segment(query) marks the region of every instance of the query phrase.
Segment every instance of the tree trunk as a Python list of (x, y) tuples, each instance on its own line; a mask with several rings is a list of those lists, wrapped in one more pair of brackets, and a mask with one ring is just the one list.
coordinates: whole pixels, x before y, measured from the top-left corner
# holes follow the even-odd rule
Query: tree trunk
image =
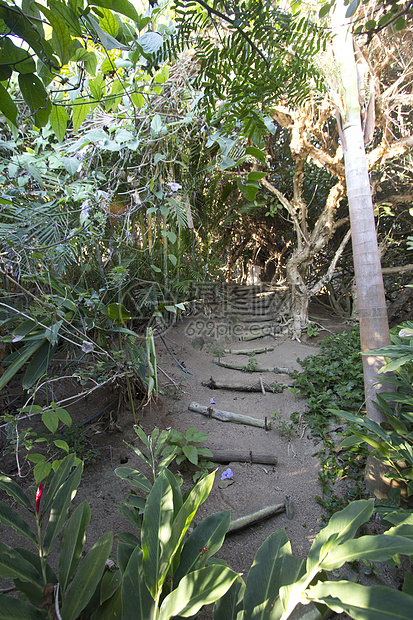
[[(350, 20), (345, 17), (346, 8), (342, 0), (338, 0), (332, 13), (333, 39), (333, 48), (338, 70), (339, 92), (342, 104), (341, 114), (344, 145), (345, 170), (351, 225), (353, 251), (362, 353), (390, 344), (390, 338), (379, 252), (377, 240), (369, 177), (364, 145), (364, 138), (361, 124), (359, 99), (357, 81), (357, 73)], [(384, 420), (381, 413), (374, 405), (375, 394), (382, 387), (377, 384), (377, 372), (383, 364), (383, 358), (376, 356), (363, 354), (364, 379), (367, 413), (368, 417), (380, 423)], [(375, 492), (378, 481), (374, 479), (366, 479), (370, 490)]]

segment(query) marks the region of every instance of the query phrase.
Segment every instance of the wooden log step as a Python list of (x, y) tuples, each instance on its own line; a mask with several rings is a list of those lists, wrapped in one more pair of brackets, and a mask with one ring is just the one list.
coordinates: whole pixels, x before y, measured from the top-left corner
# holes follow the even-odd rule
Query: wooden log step
[(213, 451), (213, 457), (209, 457), (211, 461), (219, 463), (242, 462), (263, 464), (270, 465), (277, 465), (279, 458), (273, 455), (253, 453), (251, 450), (243, 453), (239, 451), (234, 451), (223, 449), (224, 450), (214, 449)]
[[(232, 391), (258, 392), (262, 392), (261, 382), (259, 382), (249, 386), (238, 384), (232, 384), (216, 381), (211, 377), (209, 381), (203, 381), (202, 385), (211, 389), (220, 389)], [(273, 383), (269, 385), (263, 381), (263, 386), (266, 391), (276, 393), (281, 393), (286, 385), (281, 384)]]
[(240, 424), (244, 424), (269, 430), (271, 427), (271, 423), (266, 420), (268, 419), (262, 420), (245, 415), (236, 413), (223, 411), (216, 408), (204, 406), (193, 401), (188, 408), (191, 411), (225, 422), (231, 422)]
[(266, 353), (274, 350), (274, 346), (267, 346), (269, 347), (264, 347), (252, 349), (224, 349), (224, 353), (226, 354), (241, 355), (247, 355), (249, 356), (262, 353)]

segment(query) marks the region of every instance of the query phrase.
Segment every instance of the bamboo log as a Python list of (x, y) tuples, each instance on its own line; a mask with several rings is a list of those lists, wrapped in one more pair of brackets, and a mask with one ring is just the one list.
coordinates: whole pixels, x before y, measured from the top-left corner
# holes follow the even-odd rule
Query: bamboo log
[(229, 528), (228, 533), (231, 533), (239, 530), (254, 524), (262, 520), (281, 513), (285, 511), (285, 503), (280, 504), (269, 506), (251, 514), (241, 517), (232, 521)]
[(248, 372), (273, 372), (276, 374), (290, 374), (290, 370), (288, 368), (284, 367), (264, 368), (256, 366), (251, 365), (251, 368), (248, 367), (248, 365), (242, 365), (224, 361), (218, 360), (212, 360), (213, 363), (219, 366), (226, 368)]
[(244, 365), (227, 362), (219, 360), (211, 360), (219, 366), (226, 368), (248, 372), (271, 372), (274, 370), (270, 368), (263, 368), (256, 366), (257, 367), (251, 366), (249, 369), (248, 365)]
[(270, 347), (265, 347), (253, 349), (240, 349), (236, 350), (230, 349), (224, 349), (224, 353), (229, 354), (238, 355), (242, 354), (243, 355), (253, 355), (261, 353), (266, 353), (274, 350), (274, 346), (268, 346)]
[[(232, 391), (258, 392), (262, 392), (261, 382), (248, 386), (243, 385), (239, 384), (232, 384), (224, 383), (216, 381), (211, 377), (209, 381), (203, 381), (202, 385), (211, 389), (220, 389)], [(281, 393), (285, 387), (283, 384), (279, 384), (273, 383), (269, 385), (263, 381), (263, 385), (266, 390), (270, 392), (276, 392)]]
[(278, 457), (267, 454), (258, 454), (251, 451), (247, 453), (241, 454), (240, 452), (228, 450), (217, 450), (213, 449), (213, 457), (209, 457), (211, 461), (219, 463), (241, 462), (248, 463), (254, 463), (270, 465), (277, 465), (278, 461)]
[(263, 420), (240, 414), (224, 411), (211, 407), (204, 406), (193, 401), (188, 408), (191, 411), (225, 422), (232, 422), (240, 424), (244, 424), (261, 428), (268, 430), (271, 428), (271, 423), (266, 420), (268, 419)]

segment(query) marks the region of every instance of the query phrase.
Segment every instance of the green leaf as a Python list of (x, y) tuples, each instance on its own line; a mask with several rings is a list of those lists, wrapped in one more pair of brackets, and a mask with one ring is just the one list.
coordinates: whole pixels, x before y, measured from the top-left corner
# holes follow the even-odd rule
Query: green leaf
[(65, 530), (59, 555), (59, 582), (63, 593), (65, 592), (70, 579), (79, 564), (82, 554), (82, 552), (86, 537), (85, 533), (90, 521), (91, 511), (88, 503), (85, 500), (73, 513), (67, 523)]
[(119, 29), (119, 24), (115, 17), (111, 11), (107, 9), (102, 9), (101, 13), (102, 15), (99, 20), (99, 24), (103, 30), (113, 37), (117, 37)]
[(69, 453), (70, 449), (69, 445), (63, 440), (55, 440), (54, 443), (56, 446), (58, 448), (65, 451), (67, 453)]
[(29, 498), (26, 494), (16, 482), (10, 478), (4, 475), (0, 475), (0, 489), (3, 489), (10, 496), (14, 499), (22, 506), (26, 508), (30, 508), (30, 502)]
[(136, 42), (142, 49), (144, 54), (154, 54), (158, 52), (162, 48), (163, 44), (163, 37), (159, 33), (151, 31), (153, 32), (146, 32), (137, 39)]
[(61, 485), (52, 502), (50, 514), (43, 541), (43, 549), (46, 554), (50, 552), (54, 544), (56, 537), (60, 532), (66, 521), (69, 508), (79, 486), (83, 468), (83, 463), (80, 463), (73, 471), (65, 482)]
[(245, 149), (246, 154), (253, 155), (253, 156), (264, 164), (266, 164), (266, 161), (267, 153), (255, 147), (250, 146)]
[(202, 521), (193, 531), (186, 541), (182, 550), (178, 567), (174, 575), (174, 582), (178, 583), (183, 576), (204, 566), (209, 557), (213, 556), (221, 547), (223, 543), (231, 521), (231, 516), (230, 511), (223, 511), (211, 515)]
[(310, 573), (321, 560), (326, 548), (325, 546), (330, 540), (334, 540), (337, 545), (353, 538), (361, 525), (370, 519), (374, 509), (374, 499), (369, 500), (361, 500), (350, 503), (346, 508), (334, 514), (326, 527), (322, 529), (315, 539), (311, 547), (307, 560), (307, 571)]
[(17, 47), (10, 38), (6, 37), (2, 39), (0, 58), (0, 69), (4, 65), (12, 65), (12, 69), (22, 74), (33, 73), (36, 71), (36, 64), (29, 52), (20, 47)]
[(330, 571), (340, 567), (346, 562), (350, 562), (361, 559), (380, 562), (388, 560), (397, 554), (413, 555), (413, 541), (401, 536), (383, 534), (379, 535), (363, 536), (353, 540), (349, 540), (339, 545), (335, 545), (324, 560), (320, 563), (320, 568), (326, 570)]
[(31, 581), (41, 583), (42, 579), (41, 573), (28, 561), (24, 559), (18, 551), (0, 542), (0, 576), (7, 579), (20, 579), (24, 581)]
[[(54, 408), (54, 410), (58, 417), (60, 421), (68, 427), (71, 427), (72, 423), (72, 419), (69, 413), (65, 409), (61, 408)], [(50, 404), (54, 405), (54, 402)]]
[(185, 445), (181, 448), (185, 456), (189, 461), (195, 465), (198, 465), (198, 451), (196, 447), (191, 445)]
[(137, 12), (132, 3), (127, 0), (89, 0), (88, 4), (92, 6), (96, 6), (116, 12), (120, 13), (128, 17), (134, 21), (140, 21), (140, 16)]
[(54, 500), (59, 489), (63, 484), (67, 478), (75, 462), (76, 454), (70, 454), (62, 460), (51, 481), (49, 486), (45, 498), (43, 494), (42, 500), (41, 513), (42, 514), (47, 511)]
[(57, 347), (57, 344), (52, 345), (48, 340), (43, 342), (39, 349), (35, 353), (29, 363), (24, 376), (22, 384), (23, 388), (26, 389), (32, 388), (46, 372), (52, 358)]
[(17, 126), (17, 107), (9, 94), (2, 84), (0, 84), (0, 109), (6, 117), (10, 122)]
[(52, 463), (51, 463), (44, 460), (36, 464), (33, 471), (34, 476), (36, 484), (38, 484), (47, 477), (50, 473), (52, 469)]
[(0, 620), (44, 620), (44, 615), (36, 608), (20, 599), (16, 599), (0, 593)]
[(352, 17), (355, 13), (358, 8), (359, 4), (360, 4), (360, 0), (352, 0), (348, 6), (347, 10), (346, 11), (345, 17), (348, 18)]
[(319, 11), (319, 17), (322, 18), (326, 16), (329, 12), (331, 8), (331, 4), (329, 3), (325, 4), (324, 4)]
[(64, 601), (61, 611), (62, 618), (66, 620), (75, 620), (86, 606), (94, 593), (100, 581), (105, 569), (105, 563), (111, 551), (113, 539), (112, 532), (106, 532), (95, 544), (86, 556), (76, 574)]
[(112, 303), (107, 306), (108, 314), (109, 318), (114, 321), (116, 325), (120, 325), (126, 322), (131, 319), (131, 314), (123, 304), (119, 303)]
[(36, 544), (36, 537), (28, 525), (21, 516), (10, 507), (4, 503), (5, 502), (0, 501), (0, 521), (3, 525), (7, 526), (11, 526), (17, 533), (19, 535), (27, 539)]
[(256, 181), (261, 179), (267, 176), (267, 174), (266, 172), (258, 171), (252, 171), (248, 173), (247, 177), (247, 181)]
[(42, 415), (42, 420), (45, 425), (51, 433), (55, 433), (58, 427), (59, 422), (59, 418), (55, 412), (56, 411), (50, 410), (49, 411), (45, 411)]
[(52, 27), (52, 39), (54, 51), (56, 52), (60, 59), (62, 66), (66, 65), (70, 58), (73, 46), (73, 43), (68, 26), (66, 24), (56, 13), (40, 4), (37, 4), (38, 7), (48, 20)]
[(35, 116), (35, 122), (38, 127), (42, 127), (46, 125), (51, 111), (51, 103), (48, 98), (48, 95), (40, 79), (36, 75), (30, 74), (19, 74), (18, 79), (20, 90), (31, 111)]
[(146, 492), (150, 492), (152, 487), (151, 483), (149, 481), (143, 474), (138, 471), (131, 468), (125, 467), (120, 467), (115, 470), (115, 474), (122, 479), (128, 481), (133, 486), (141, 489)]
[(118, 569), (114, 569), (105, 572), (102, 579), (100, 589), (100, 602), (101, 604), (110, 598), (121, 585), (122, 581), (122, 572)]
[[(133, 105), (134, 105), (139, 108), (143, 108), (146, 102), (144, 97), (141, 93), (135, 92), (131, 94), (131, 98)], [(16, 111), (17, 113), (17, 108)]]
[(307, 599), (326, 604), (336, 613), (346, 612), (356, 620), (410, 620), (413, 616), (413, 598), (402, 592), (382, 586), (365, 586), (345, 581), (320, 583), (306, 590)]
[(245, 589), (245, 584), (240, 575), (234, 582), (229, 590), (221, 597), (217, 600), (214, 606), (213, 619), (216, 620), (239, 620), (242, 618), (243, 608), (243, 601)]
[(19, 352), (19, 355), (15, 361), (11, 364), (0, 378), (0, 391), (5, 386), (27, 361), (42, 345), (47, 340), (44, 338), (31, 343), (29, 343), (22, 348)]
[(182, 578), (177, 588), (172, 591), (164, 600), (159, 611), (159, 620), (168, 620), (175, 616), (190, 617), (196, 614), (203, 606), (214, 602), (226, 593), (238, 576), (238, 574), (225, 566), (217, 565), (212, 565), (193, 572)]
[(185, 433), (185, 440), (187, 441), (200, 442), (207, 440), (209, 436), (207, 433), (203, 433), (198, 431), (196, 427), (190, 427)]
[(406, 26), (406, 20), (404, 15), (400, 15), (397, 19), (394, 24), (394, 27), (396, 31), (400, 31), (404, 29)]
[(51, 126), (58, 141), (62, 142), (65, 136), (67, 125), (70, 118), (66, 111), (64, 106), (60, 105), (53, 105), (51, 113), (49, 119)]
[(142, 550), (136, 547), (131, 555), (123, 576), (122, 585), (122, 620), (146, 620), (153, 617), (155, 603), (145, 584), (145, 579), (142, 556), (143, 556)]
[(165, 579), (168, 568), (172, 559), (172, 554), (168, 543), (171, 539), (174, 510), (172, 488), (163, 472), (155, 481), (146, 502), (142, 526), (141, 540), (143, 555), (143, 567), (147, 586), (153, 598), (156, 599)]
[(73, 109), (72, 119), (73, 125), (73, 130), (76, 132), (80, 127), (89, 112), (89, 103), (87, 98), (83, 97), (77, 97), (74, 102)]

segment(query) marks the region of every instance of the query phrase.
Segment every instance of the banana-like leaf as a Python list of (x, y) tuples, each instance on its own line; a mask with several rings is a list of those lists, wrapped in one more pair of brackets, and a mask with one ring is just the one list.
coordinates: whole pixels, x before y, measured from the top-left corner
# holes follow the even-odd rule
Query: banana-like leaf
[(374, 508), (374, 499), (369, 500), (361, 500), (350, 503), (346, 508), (334, 514), (326, 527), (322, 529), (315, 539), (310, 550), (307, 560), (307, 570), (309, 574), (319, 563), (322, 559), (322, 555), (327, 554), (330, 550), (328, 547), (333, 545), (343, 543), (353, 538), (360, 526), (370, 518)]
[(41, 346), (47, 341), (43, 338), (35, 341), (33, 343), (25, 345), (21, 350), (16, 360), (9, 366), (0, 379), (0, 390), (4, 388), (4, 387), (20, 369)]
[(141, 489), (146, 492), (150, 492), (152, 486), (148, 479), (140, 472), (134, 469), (126, 467), (119, 467), (115, 470), (115, 474), (122, 479), (127, 481), (133, 486)]
[(10, 478), (4, 475), (0, 475), (0, 488), (6, 491), (9, 496), (13, 497), (19, 504), (25, 508), (30, 508), (30, 502), (29, 498), (26, 494), (16, 482)]
[(213, 555), (221, 548), (230, 525), (231, 519), (230, 511), (223, 511), (211, 515), (202, 521), (194, 530), (185, 542), (180, 558), (180, 562), (174, 576), (174, 583), (178, 583), (185, 575), (194, 570), (198, 570), (204, 566), (209, 557)]
[(80, 463), (65, 482), (60, 487), (52, 503), (49, 519), (46, 529), (43, 542), (43, 551), (47, 556), (53, 547), (57, 536), (65, 524), (70, 505), (75, 495), (80, 482), (84, 463)]
[(70, 578), (73, 574), (79, 564), (82, 554), (83, 547), (85, 542), (85, 533), (90, 521), (91, 511), (88, 503), (85, 500), (73, 513), (67, 523), (65, 530), (59, 555), (59, 580), (61, 589), (63, 593), (65, 592)]
[(75, 454), (71, 453), (64, 458), (59, 465), (51, 481), (45, 496), (42, 498), (41, 511), (42, 516), (47, 511), (52, 504), (59, 489), (68, 477), (71, 470), (74, 465), (76, 456)]
[(41, 575), (33, 564), (24, 559), (20, 553), (16, 550), (3, 543), (0, 543), (0, 576), (4, 578), (20, 579), (24, 581), (32, 581), (41, 583), (42, 579)]
[(121, 589), (122, 588), (118, 587), (110, 598), (104, 601), (96, 610), (92, 615), (91, 620), (112, 620), (116, 618), (122, 618), (122, 610)]
[(383, 534), (381, 535), (368, 535), (336, 545), (332, 549), (322, 561), (320, 565), (322, 569), (330, 571), (340, 567), (346, 562), (350, 562), (361, 559), (380, 562), (388, 560), (397, 554), (413, 555), (413, 540), (400, 536)]
[(237, 579), (238, 574), (225, 566), (217, 565), (212, 565), (190, 573), (183, 578), (177, 588), (172, 591), (164, 600), (159, 611), (159, 620), (168, 620), (176, 616), (189, 617), (194, 615), (205, 605), (212, 603), (225, 594), (232, 584)]
[(75, 620), (86, 606), (94, 593), (100, 581), (105, 569), (105, 563), (111, 551), (113, 539), (112, 532), (108, 532), (99, 539), (86, 556), (75, 576), (62, 606), (61, 615), (65, 620)]
[(346, 581), (320, 583), (306, 590), (307, 599), (325, 604), (337, 613), (345, 612), (356, 620), (411, 620), (413, 616), (413, 597), (397, 590), (381, 586), (364, 586)]
[(0, 501), (0, 521), (3, 525), (10, 526), (21, 536), (27, 539), (36, 544), (36, 536), (32, 531), (29, 526), (20, 515), (9, 506), (4, 503), (5, 502)]
[[(36, 606), (41, 605), (44, 600), (44, 582), (42, 576), (42, 571), (41, 560), (38, 554), (33, 553), (28, 550), (20, 548), (14, 548), (23, 558), (25, 560), (34, 566), (37, 571), (39, 578), (37, 582), (32, 581), (30, 582), (15, 578), (13, 581), (16, 588), (26, 596), (30, 603)], [(46, 564), (46, 577), (47, 583), (53, 584), (57, 584), (57, 578), (49, 564)]]
[(245, 583), (240, 575), (234, 582), (227, 592), (220, 598), (216, 602), (214, 606), (213, 620), (241, 620), (243, 617), (243, 601), (245, 589)]
[(169, 542), (172, 536), (172, 529), (174, 510), (172, 489), (166, 476), (163, 472), (156, 480), (147, 499), (144, 514), (141, 537), (143, 556), (143, 567), (147, 586), (153, 598), (156, 599), (165, 579), (168, 568), (172, 559), (171, 546)]
[(44, 620), (44, 615), (36, 608), (20, 599), (16, 599), (0, 593), (0, 620)]
[(144, 571), (143, 567), (142, 550), (136, 547), (131, 556), (125, 570), (123, 578), (121, 590), (122, 602), (122, 620), (146, 620), (153, 617), (155, 603), (146, 585)]
[(50, 362), (57, 348), (57, 343), (52, 345), (47, 339), (36, 352), (27, 367), (22, 384), (24, 389), (28, 389), (32, 387), (46, 372)]

